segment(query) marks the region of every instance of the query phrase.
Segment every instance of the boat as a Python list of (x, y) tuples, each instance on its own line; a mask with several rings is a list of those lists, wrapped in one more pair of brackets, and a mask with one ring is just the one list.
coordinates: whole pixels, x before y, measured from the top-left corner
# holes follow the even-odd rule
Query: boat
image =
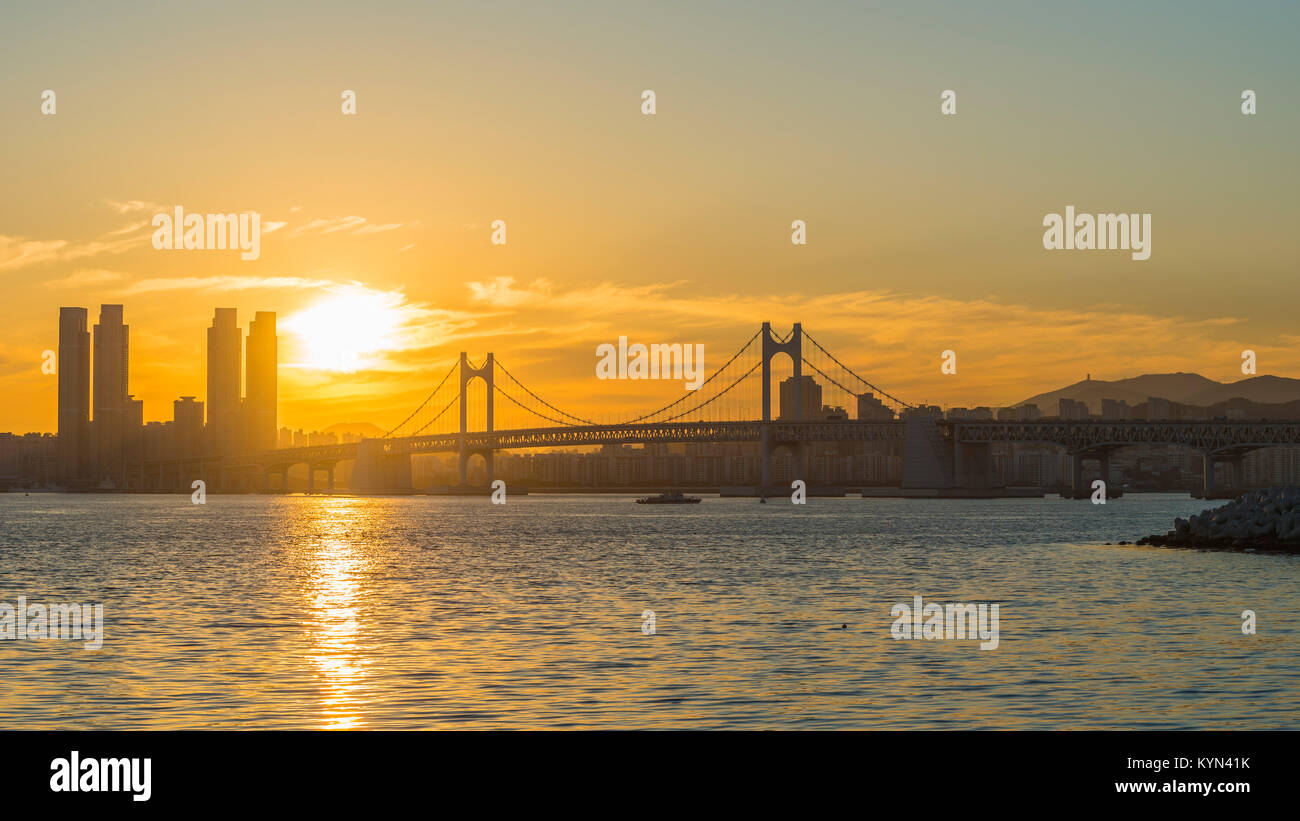
[(652, 496), (641, 497), (635, 501), (639, 504), (695, 504), (702, 501), (701, 497), (686, 496), (679, 492), (674, 491)]

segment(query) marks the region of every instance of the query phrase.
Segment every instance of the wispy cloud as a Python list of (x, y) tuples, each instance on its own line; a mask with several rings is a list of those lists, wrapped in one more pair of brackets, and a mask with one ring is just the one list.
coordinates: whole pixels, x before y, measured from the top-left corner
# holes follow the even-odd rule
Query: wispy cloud
[(122, 280), (126, 275), (121, 272), (103, 269), (81, 269), (69, 275), (46, 283), (44, 287), (55, 288), (68, 288), (89, 287)]
[(144, 220), (133, 222), (121, 228), (106, 232), (103, 236), (109, 237), (122, 235), (136, 232), (150, 225), (150, 220)]
[(418, 222), (408, 223), (401, 222), (379, 223), (371, 223), (367, 218), (356, 215), (350, 215), (327, 218), (316, 218), (291, 229), (290, 236), (294, 238), (310, 234), (324, 235), (342, 233), (356, 236), (383, 233), (419, 224)]
[(65, 240), (35, 240), (19, 237), (0, 235), (0, 272), (14, 270), (40, 264), (71, 261), (103, 254), (120, 254), (145, 245), (150, 241), (147, 233), (113, 240), (97, 240), (86, 242), (77, 242)]
[(294, 277), (237, 276), (209, 276), (200, 277), (149, 278), (135, 282), (122, 289), (121, 294), (136, 294), (177, 290), (238, 291), (284, 289), (314, 289), (340, 286), (335, 280)]
[(506, 276), (496, 278), (488, 282), (471, 281), (466, 284), (474, 301), (490, 303), (495, 306), (508, 307), (516, 307), (552, 299), (552, 285), (547, 279), (539, 279), (533, 282), (531, 286), (521, 288), (515, 286), (515, 278)]
[[(528, 347), (530, 355), (584, 361), (591, 346), (625, 334), (646, 342), (699, 341), (725, 359), (767, 319), (783, 334), (794, 320), (858, 373), (910, 400), (952, 404), (1007, 404), (1085, 377), (1118, 378), (1149, 372), (1194, 371), (1216, 378), (1229, 378), (1240, 360), (1242, 320), (1230, 316), (1204, 319), (1147, 313), (1112, 305), (1051, 309), (1019, 303), (862, 290), (813, 295), (794, 293), (761, 295), (695, 292), (688, 283), (633, 285), (604, 283), (561, 289), (545, 279), (520, 286), (511, 276), (466, 283), (470, 302), (496, 307), (501, 325), (511, 325), (513, 316), (528, 316), (528, 326), (540, 329)], [(1271, 368), (1284, 372), (1300, 369), (1300, 357), (1281, 340), (1267, 351)], [(958, 352), (959, 375), (943, 376), (939, 369), (940, 353), (948, 348)], [(562, 322), (568, 337), (545, 336), (542, 330)], [(495, 326), (486, 318), (480, 332), (490, 335)], [(581, 329), (572, 323), (574, 316), (583, 319)]]
[(102, 201), (119, 214), (126, 214), (140, 212), (155, 212), (169, 210), (167, 206), (141, 200), (131, 200), (119, 201), (108, 199)]

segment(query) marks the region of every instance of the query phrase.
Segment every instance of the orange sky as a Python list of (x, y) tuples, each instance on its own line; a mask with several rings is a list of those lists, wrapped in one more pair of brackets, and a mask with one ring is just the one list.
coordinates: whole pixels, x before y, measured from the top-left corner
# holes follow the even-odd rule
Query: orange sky
[[(58, 306), (124, 303), (132, 334), (131, 391), (145, 401), (145, 419), (169, 419), (174, 397), (204, 394), (205, 332), (215, 307), (238, 307), (243, 327), (258, 309), (281, 318), (281, 425), (311, 429), (347, 421), (391, 427), (422, 399), (462, 349), (478, 360), (491, 350), (531, 387), (559, 406), (593, 416), (661, 404), (681, 394), (680, 383), (597, 381), (595, 346), (618, 340), (704, 343), (707, 365), (719, 365), (767, 319), (783, 332), (796, 320), (859, 373), (911, 403), (1005, 405), (1075, 381), (1183, 370), (1233, 382), (1245, 347), (1257, 351), (1259, 372), (1300, 377), (1294, 322), (1300, 255), (1295, 151), (1300, 91), (1285, 21), (1242, 9), (1123, 27), (1124, 4), (1106, 4), (1064, 33), (1050, 10), (1027, 6), (1016, 25), (996, 25), (958, 4), (937, 25), (918, 10), (879, 13), (829, 4), (800, 17), (757, 6), (741, 17), (710, 6), (667, 8), (654, 21), (612, 10), (516, 7), (488, 22), (469, 5), (380, 4), (366, 17), (325, 2), (310, 20), (249, 5), (238, 24), (94, 12), (48, 20), (25, 11), (13, 23), (24, 36), (0, 58), (0, 144), (8, 178), (0, 207), (0, 431), (54, 430), (56, 381), (40, 372), (42, 350), (56, 347)], [(1152, 213), (1153, 256), (1142, 263), (1121, 252), (1044, 251), (1042, 217), (1072, 204), (1081, 211)], [(148, 220), (178, 204), (193, 213), (259, 211), (263, 221), (260, 258), (244, 262), (235, 251), (155, 251)], [(1259, 89), (1259, 115), (1241, 115), (1239, 92)], [(939, 114), (939, 91), (958, 90), (957, 116)], [(958, 374), (939, 374), (942, 350), (958, 351)], [(341, 307), (370, 318), (355, 328), (337, 327)], [(808, 245), (789, 243), (793, 219), (807, 221)], [(358, 114), (340, 113), (341, 90), (357, 91)], [(57, 114), (41, 115), (40, 92), (57, 91)], [(490, 244), (494, 219), (507, 221), (507, 245)], [(640, 113), (644, 88), (657, 91), (657, 114)]]

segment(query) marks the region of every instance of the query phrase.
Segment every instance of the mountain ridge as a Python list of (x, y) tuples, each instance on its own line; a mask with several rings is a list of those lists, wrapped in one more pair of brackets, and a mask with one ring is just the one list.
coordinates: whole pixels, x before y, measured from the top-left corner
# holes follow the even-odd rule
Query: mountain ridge
[(1148, 374), (1117, 380), (1099, 380), (1085, 379), (1065, 387), (1032, 396), (1014, 405), (1035, 404), (1044, 414), (1055, 413), (1062, 398), (1085, 402), (1091, 414), (1101, 414), (1101, 399), (1125, 400), (1130, 406), (1145, 402), (1152, 396), (1187, 405), (1208, 406), (1238, 398), (1261, 404), (1282, 404), (1300, 400), (1300, 380), (1268, 374), (1251, 376), (1232, 382), (1219, 382), (1195, 373), (1175, 372), (1162, 374)]

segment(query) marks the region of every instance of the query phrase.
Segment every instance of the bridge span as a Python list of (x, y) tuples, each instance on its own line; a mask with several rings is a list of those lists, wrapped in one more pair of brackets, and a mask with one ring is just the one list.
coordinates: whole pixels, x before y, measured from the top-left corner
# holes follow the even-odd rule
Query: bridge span
[[(1300, 422), (1264, 421), (1069, 420), (1051, 418), (1013, 422), (942, 420), (929, 408), (912, 407), (849, 369), (797, 323), (782, 337), (767, 323), (696, 389), (653, 411), (629, 414), (620, 421), (603, 423), (559, 408), (530, 389), (490, 352), (481, 365), (474, 365), (464, 352), (415, 410), (384, 436), (351, 443), (314, 445), (223, 457), (195, 457), (147, 462), (133, 466), (160, 489), (189, 487), (189, 477), (205, 479), (213, 490), (233, 489), (230, 476), (243, 477), (233, 485), (242, 489), (285, 490), (290, 467), (307, 465), (309, 489), (315, 489), (317, 473), (325, 473), (325, 488), (333, 490), (336, 465), (353, 461), (351, 490), (378, 493), (412, 489), (410, 458), (421, 454), (457, 453), (461, 485), (466, 481), (468, 460), (481, 455), (491, 482), (494, 454), (501, 450), (639, 444), (700, 443), (759, 443), (762, 485), (771, 488), (773, 454), (782, 447), (792, 452), (795, 478), (808, 478), (813, 445), (840, 442), (897, 442), (904, 453), (903, 488), (980, 489), (993, 487), (992, 447), (1002, 444), (1045, 444), (1059, 447), (1072, 457), (1074, 491), (1081, 492), (1084, 461), (1095, 461), (1107, 477), (1111, 451), (1136, 444), (1186, 447), (1202, 454), (1207, 495), (1214, 490), (1214, 464), (1239, 462), (1243, 453), (1270, 446), (1300, 446)], [(782, 382), (779, 413), (773, 413), (772, 362), (780, 357), (788, 358), (792, 377)], [(828, 395), (841, 405), (823, 404)]]
[(1120, 448), (1143, 445), (1186, 447), (1202, 455), (1206, 494), (1214, 492), (1214, 464), (1238, 464), (1245, 453), (1268, 446), (1300, 446), (1300, 422), (1253, 421), (1078, 421), (1047, 419), (1028, 422), (977, 422), (944, 420), (922, 416), (890, 422), (863, 422), (848, 420), (691, 422), (555, 427), (420, 435), (274, 450), (223, 459), (190, 461), (190, 473), (223, 487), (222, 476), (241, 471), (261, 476), (261, 488), (284, 490), (288, 470), (295, 465), (307, 465), (311, 490), (319, 472), (328, 476), (322, 488), (334, 490), (333, 475), (337, 463), (354, 461), (352, 491), (374, 493), (410, 491), (410, 457), (421, 454), (457, 453), (462, 477), (470, 456), (482, 455), (491, 482), (494, 452), (515, 449), (643, 444), (700, 443), (760, 443), (765, 461), (778, 446), (790, 447), (795, 453), (796, 478), (807, 478), (807, 449), (814, 443), (855, 442), (899, 442), (905, 449), (904, 487), (983, 489), (993, 488), (992, 444), (1042, 444), (1056, 446), (1071, 457), (1074, 490), (1087, 490), (1082, 480), (1085, 461), (1095, 461), (1102, 476), (1108, 475), (1110, 453)]

